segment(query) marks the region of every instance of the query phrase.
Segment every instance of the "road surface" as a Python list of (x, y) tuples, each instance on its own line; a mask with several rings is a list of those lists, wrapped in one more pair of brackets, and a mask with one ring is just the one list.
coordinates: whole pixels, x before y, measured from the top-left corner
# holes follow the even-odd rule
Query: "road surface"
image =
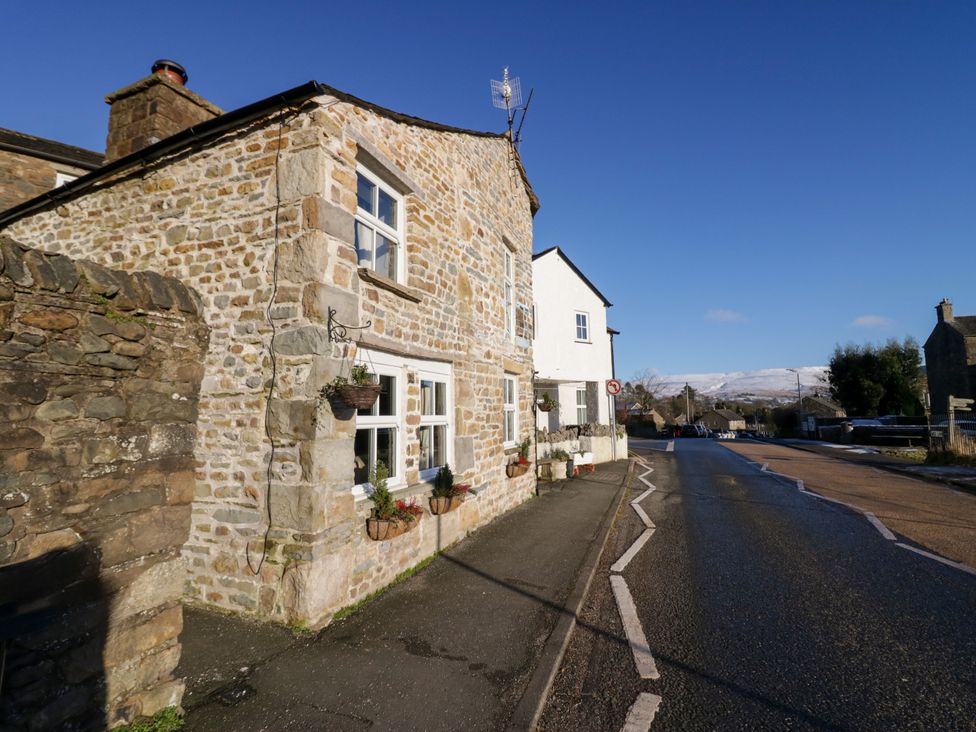
[[(655, 531), (620, 573), (609, 569), (646, 529), (639, 513), (624, 503), (539, 726), (543, 730), (620, 730), (640, 693), (660, 697), (651, 730), (976, 730), (976, 577), (897, 546), (857, 512), (804, 495), (792, 484), (765, 473), (713, 440), (677, 440), (674, 452), (645, 449), (665, 445), (634, 441), (631, 446), (655, 469), (644, 477), (657, 488), (640, 503)], [(610, 584), (613, 573), (624, 578), (660, 677), (640, 679)], [(638, 483), (626, 500), (633, 501), (646, 487)]]

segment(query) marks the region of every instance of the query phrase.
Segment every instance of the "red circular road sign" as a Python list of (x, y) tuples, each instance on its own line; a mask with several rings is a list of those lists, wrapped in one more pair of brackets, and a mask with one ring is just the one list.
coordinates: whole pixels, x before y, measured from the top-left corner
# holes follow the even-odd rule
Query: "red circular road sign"
[(606, 387), (607, 393), (614, 396), (620, 393), (622, 387), (619, 381), (611, 379), (606, 382)]

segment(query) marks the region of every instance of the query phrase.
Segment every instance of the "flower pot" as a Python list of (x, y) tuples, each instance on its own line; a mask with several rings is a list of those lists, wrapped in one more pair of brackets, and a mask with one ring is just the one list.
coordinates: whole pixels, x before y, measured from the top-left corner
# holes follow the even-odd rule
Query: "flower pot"
[(366, 522), (367, 534), (372, 540), (381, 541), (391, 539), (399, 535), (403, 530), (397, 520), (393, 519), (384, 519), (368, 518)]
[(528, 471), (528, 464), (511, 463), (506, 466), (506, 473), (509, 478), (520, 476), (524, 474)]
[(429, 504), (431, 513), (435, 515), (445, 514), (456, 509), (463, 501), (464, 497), (460, 495), (452, 496), (433, 496), (429, 497)]
[(354, 384), (346, 384), (339, 387), (337, 391), (341, 399), (350, 407), (356, 409), (368, 409), (372, 407), (378, 397), (381, 390), (381, 384), (375, 384), (358, 385)]

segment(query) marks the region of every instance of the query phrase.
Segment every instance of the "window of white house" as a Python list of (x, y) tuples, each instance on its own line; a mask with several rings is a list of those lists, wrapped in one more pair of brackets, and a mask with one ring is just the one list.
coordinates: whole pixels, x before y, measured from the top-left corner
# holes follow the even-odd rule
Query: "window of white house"
[(504, 261), (504, 289), (505, 323), (506, 331), (511, 338), (514, 334), (514, 260), (512, 252), (507, 249), (503, 251)]
[(437, 469), (449, 462), (448, 452), (450, 436), (449, 375), (420, 372), (420, 392), (421, 422), (418, 431), (420, 446), (419, 468), (421, 472), (421, 479), (426, 480), (436, 474)]
[(504, 433), (504, 442), (505, 446), (514, 446), (517, 442), (518, 431), (517, 406), (517, 379), (513, 376), (505, 375), (503, 389), (503, 411)]
[(575, 314), (576, 341), (589, 342), (588, 313), (576, 311)]
[(370, 471), (375, 468), (377, 461), (381, 461), (388, 467), (391, 485), (401, 482), (400, 467), (400, 410), (399, 406), (400, 370), (386, 366), (378, 366), (372, 365), (371, 368), (377, 375), (381, 388), (380, 396), (370, 409), (361, 409), (357, 411), (355, 444), (354, 448), (355, 458), (354, 477), (356, 485), (363, 485), (367, 483)]
[(357, 209), (355, 235), (355, 242), (360, 266), (370, 269), (395, 281), (402, 281), (403, 261), (403, 197), (361, 166), (357, 171)]
[(55, 187), (59, 187), (65, 184), (75, 180), (79, 177), (78, 176), (66, 173), (60, 172), (56, 172)]
[(577, 423), (579, 425), (587, 424), (587, 395), (585, 387), (576, 389), (576, 401)]

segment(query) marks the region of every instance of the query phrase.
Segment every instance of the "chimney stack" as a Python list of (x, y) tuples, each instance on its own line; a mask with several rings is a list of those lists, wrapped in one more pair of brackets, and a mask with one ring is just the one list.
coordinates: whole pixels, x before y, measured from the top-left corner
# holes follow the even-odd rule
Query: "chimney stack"
[(222, 110), (186, 88), (187, 73), (184, 67), (171, 60), (159, 59), (152, 66), (150, 76), (106, 96), (105, 100), (110, 106), (109, 129), (104, 160), (109, 162), (136, 152), (170, 136), (222, 114)]
[(938, 322), (953, 322), (953, 310), (952, 305), (948, 298), (943, 298), (943, 300), (936, 306)]

